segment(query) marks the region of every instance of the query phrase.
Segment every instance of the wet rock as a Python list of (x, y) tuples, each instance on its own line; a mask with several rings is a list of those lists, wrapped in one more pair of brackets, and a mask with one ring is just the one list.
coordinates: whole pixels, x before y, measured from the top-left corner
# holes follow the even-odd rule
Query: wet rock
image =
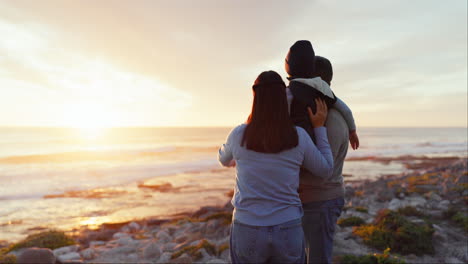
[(17, 259), (17, 263), (19, 264), (34, 263), (55, 264), (56, 260), (56, 258), (53, 253), (52, 250), (44, 248), (29, 248), (24, 250), (18, 255)]

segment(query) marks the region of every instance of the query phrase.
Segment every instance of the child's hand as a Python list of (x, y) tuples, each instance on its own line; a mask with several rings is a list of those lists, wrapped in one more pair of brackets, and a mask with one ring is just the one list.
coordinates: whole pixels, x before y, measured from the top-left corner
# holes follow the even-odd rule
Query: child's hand
[(356, 130), (354, 130), (350, 132), (349, 136), (349, 140), (351, 145), (354, 151), (355, 150), (359, 148), (359, 140), (358, 136), (356, 132)]

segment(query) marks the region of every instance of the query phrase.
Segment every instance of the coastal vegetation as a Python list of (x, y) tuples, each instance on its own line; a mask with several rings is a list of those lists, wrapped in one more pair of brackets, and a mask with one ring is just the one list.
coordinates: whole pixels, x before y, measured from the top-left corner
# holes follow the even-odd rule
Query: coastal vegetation
[(377, 249), (383, 250), (389, 247), (393, 249), (396, 252), (403, 254), (414, 254), (418, 255), (425, 254), (430, 254), (434, 253), (434, 248), (432, 242), (432, 234), (435, 232), (431, 225), (426, 223), (418, 224), (412, 223), (399, 213), (388, 209), (385, 209), (379, 212), (373, 224), (356, 227), (353, 231), (354, 234), (362, 238), (366, 244)]

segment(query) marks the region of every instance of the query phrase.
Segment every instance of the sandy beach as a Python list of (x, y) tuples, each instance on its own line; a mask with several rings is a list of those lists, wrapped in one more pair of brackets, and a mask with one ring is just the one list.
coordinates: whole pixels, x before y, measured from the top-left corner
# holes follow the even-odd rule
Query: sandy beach
[[(375, 180), (360, 180), (348, 181), (346, 185), (346, 206), (338, 222), (333, 259), (337, 263), (348, 263), (350, 256), (371, 256), (375, 253), (380, 254), (386, 249), (385, 243), (396, 243), (391, 241), (381, 243), (374, 238), (371, 230), (379, 228), (379, 216), (388, 219), (398, 218), (402, 225), (427, 226), (426, 233), (414, 234), (429, 236), (428, 240), (410, 243), (408, 247), (399, 247), (397, 242), (390, 250), (389, 258), (395, 257), (408, 263), (466, 263), (468, 259), (466, 239), (468, 230), (468, 214), (466, 210), (468, 191), (467, 187), (468, 181), (467, 159), (452, 157), (439, 158), (417, 157), (402, 157), (391, 160), (405, 163), (409, 170), (401, 174), (383, 176)], [(233, 194), (228, 192), (223, 194), (226, 202), (224, 206), (204, 206), (195, 211), (182, 212), (166, 217), (151, 217), (118, 223), (104, 223), (96, 227), (65, 230), (65, 234), (74, 240), (74, 244), (63, 247), (53, 248), (54, 255), (63, 263), (229, 263), (229, 230), (232, 214), (232, 208), (228, 197)], [(18, 256), (24, 248), (9, 250), (18, 244), (1, 241), (3, 255)], [(169, 185), (155, 186), (139, 186), (161, 192), (168, 191), (173, 187)], [(401, 226), (399, 231), (386, 230), (395, 236), (406, 227)], [(390, 162), (387, 160), (374, 160), (374, 162)]]

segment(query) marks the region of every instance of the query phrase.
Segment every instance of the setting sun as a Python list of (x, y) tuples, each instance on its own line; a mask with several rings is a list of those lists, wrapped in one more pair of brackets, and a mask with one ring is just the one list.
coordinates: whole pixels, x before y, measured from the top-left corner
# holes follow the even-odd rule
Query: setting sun
[(95, 139), (102, 135), (104, 128), (111, 126), (113, 121), (115, 120), (115, 114), (111, 111), (97, 104), (89, 103), (84, 103), (71, 106), (64, 114), (64, 122), (67, 126), (72, 127), (78, 129), (81, 135), (87, 139)]

